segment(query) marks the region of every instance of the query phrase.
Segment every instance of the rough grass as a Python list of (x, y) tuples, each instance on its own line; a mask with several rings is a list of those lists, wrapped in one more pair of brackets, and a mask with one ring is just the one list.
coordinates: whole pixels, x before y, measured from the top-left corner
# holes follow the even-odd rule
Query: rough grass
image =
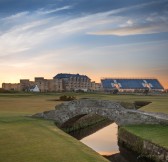
[[(102, 162), (107, 160), (90, 149), (71, 137), (64, 133), (55, 126), (52, 121), (48, 121), (36, 119), (32, 119), (24, 116), (25, 115), (33, 114), (39, 112), (54, 109), (55, 105), (61, 103), (53, 100), (58, 99), (62, 95), (75, 96), (78, 98), (94, 98), (99, 99), (114, 100), (124, 102), (145, 101), (150, 101), (153, 103), (143, 107), (142, 110), (147, 111), (157, 112), (168, 113), (168, 96), (145, 96), (123, 95), (111, 95), (97, 94), (75, 93), (68, 93), (60, 94), (52, 93), (50, 94), (0, 94), (0, 161), (11, 162), (19, 161), (20, 162), (30, 161), (33, 162), (70, 162), (68, 161), (75, 162)], [(166, 147), (168, 146), (167, 139), (168, 133), (167, 135), (168, 128), (159, 126), (134, 126), (125, 128), (146, 139), (152, 140), (153, 142)]]

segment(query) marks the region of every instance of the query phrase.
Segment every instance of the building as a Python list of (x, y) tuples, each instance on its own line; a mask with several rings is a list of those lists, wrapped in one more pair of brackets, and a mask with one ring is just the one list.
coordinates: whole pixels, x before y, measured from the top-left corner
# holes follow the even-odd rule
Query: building
[(30, 92), (40, 92), (40, 90), (36, 84), (35, 86), (34, 86), (30, 88)]
[(31, 81), (28, 79), (20, 79), (20, 83), (13, 83), (15, 84), (9, 83), (4, 83), (2, 84), (2, 88), (5, 90), (21, 91), (32, 92), (59, 92), (63, 91), (62, 82), (62, 80), (56, 79), (44, 79), (44, 77), (35, 77), (35, 81)]
[[(29, 91), (32, 86), (35, 86), (34, 82), (29, 80), (30, 79), (20, 79), (20, 84), (19, 82), (20, 86), (20, 90), (23, 91)], [(19, 91), (19, 90), (18, 89), (18, 91)]]
[(98, 92), (103, 90), (102, 84), (101, 83), (91, 82), (90, 91), (93, 92)]
[[(48, 92), (53, 92), (72, 91), (85, 91), (83, 92), (92, 91), (99, 91), (102, 87), (100, 83), (91, 82), (91, 80), (88, 76), (84, 75), (76, 74), (59, 73), (52, 79), (46, 79), (43, 77), (35, 77), (34, 81), (30, 81), (29, 79), (20, 79), (20, 83), (13, 84), (9, 83), (4, 83), (2, 84), (2, 88), (6, 90), (25, 91), (30, 92), (28, 91), (35, 92), (33, 91)], [(33, 89), (36, 87), (36, 90)]]
[(121, 92), (138, 92), (143, 91), (147, 89), (150, 91), (163, 91), (164, 89), (164, 88), (161, 84), (157, 79), (145, 79), (147, 78), (139, 79), (129, 79), (113, 78), (104, 78), (106, 79), (101, 79), (101, 81), (103, 88), (104, 91), (112, 91), (116, 89), (120, 91)]
[(63, 81), (60, 79), (52, 79), (48, 80), (48, 90), (51, 92), (62, 92), (63, 90)]
[(48, 80), (46, 79), (43, 78), (45, 77), (35, 77), (35, 83), (39, 88), (40, 92), (48, 92), (49, 91), (48, 84)]
[(85, 75), (75, 74), (59, 73), (61, 74), (57, 74), (53, 79), (61, 79), (62, 81), (62, 86), (64, 91), (79, 91), (81, 90), (85, 92), (89, 91), (91, 87), (91, 79), (87, 76)]
[(151, 79), (144, 78), (142, 79), (132, 79), (126, 78), (128, 79), (122, 78), (107, 78), (101, 79), (101, 83), (97, 83), (93, 81), (87, 76), (85, 75), (75, 74), (59, 73), (51, 79), (46, 79), (43, 77), (35, 77), (34, 81), (30, 81), (29, 79), (20, 79), (20, 83), (13, 83), (15, 84), (9, 83), (3, 83), (2, 85), (2, 89), (12, 91), (10, 90), (17, 91), (25, 91), (30, 92), (28, 91), (37, 92), (55, 92), (70, 91), (97, 92), (104, 91), (107, 92), (117, 92), (115, 91), (124, 92), (143, 92), (147, 90), (148, 91), (164, 91), (164, 88), (158, 80), (153, 78)]
[(16, 84), (8, 83), (2, 83), (2, 89), (9, 91), (21, 91), (21, 88), (20, 83), (14, 83)]
[(42, 92), (59, 92), (63, 91), (62, 80), (60, 79), (51, 79), (47, 80), (49, 79), (44, 79), (44, 77), (36, 77), (35, 79), (35, 83), (39, 88), (41, 93)]

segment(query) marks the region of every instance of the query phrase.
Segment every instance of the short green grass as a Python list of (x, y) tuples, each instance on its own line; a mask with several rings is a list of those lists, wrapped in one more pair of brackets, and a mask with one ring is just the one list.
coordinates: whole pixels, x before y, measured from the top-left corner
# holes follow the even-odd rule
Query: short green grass
[[(4, 102), (2, 106), (6, 112), (7, 110), (11, 111), (26, 112), (28, 109), (27, 113), (35, 112), (39, 112), (48, 109), (53, 109), (55, 105), (59, 103), (57, 100), (57, 102), (51, 101), (48, 100), (57, 99), (62, 95), (74, 96), (78, 99), (83, 98), (92, 98), (108, 100), (112, 100), (125, 102), (144, 101), (148, 101), (152, 102), (152, 103), (140, 109), (142, 110), (152, 112), (158, 112), (167, 113), (168, 115), (168, 95), (159, 96), (161, 95), (155, 96), (135, 95), (112, 95), (108, 94), (80, 93), (63, 93), (35, 94), (23, 94), (17, 93), (19, 94), (0, 94), (0, 103), (3, 99)], [(42, 106), (36, 107), (34, 106), (40, 101)], [(16, 106), (14, 105), (19, 106), (16, 110), (12, 108), (12, 106), (10, 105)], [(21, 104), (25, 103), (25, 98), (27, 101), (23, 108), (23, 105)], [(4, 104), (6, 101), (9, 105)], [(45, 104), (47, 106), (44, 108)], [(38, 105), (40, 104), (39, 102)], [(1, 108), (0, 111), (2, 110)]]
[[(11, 162), (24, 162), (26, 161), (37, 162), (99, 162), (108, 161), (100, 156), (92, 150), (78, 141), (66, 134), (56, 127), (52, 121), (40, 120), (26, 117), (24, 116), (36, 113), (49, 110), (54, 109), (55, 105), (61, 102), (50, 100), (57, 99), (62, 95), (72, 95), (78, 98), (93, 98), (100, 99), (113, 100), (125, 102), (144, 101), (151, 101), (152, 103), (140, 109), (147, 111), (168, 113), (168, 96), (145, 96), (123, 95), (112, 95), (98, 94), (76, 93), (67, 93), (63, 94), (57, 93), (52, 93), (48, 94), (0, 94), (0, 161)], [(130, 127), (126, 127), (128, 130), (142, 137), (165, 147), (168, 147), (167, 139), (168, 133), (167, 135), (168, 128), (159, 126), (132, 126)]]
[(58, 102), (48, 101), (54, 96), (46, 95), (26, 95), (22, 96), (4, 95), (0, 97), (0, 162), (36, 162), (90, 162), (102, 162), (108, 161), (91, 149), (86, 146), (75, 139), (71, 137), (56, 127), (52, 121), (43, 120), (30, 118), (24, 116), (31, 114), (48, 110), (53, 109)]
[(57, 128), (55, 126), (52, 121), (47, 121), (36, 119), (27, 118), (21, 117), (9, 117), (0, 121), (0, 161), (11, 162), (23, 162), (27, 161), (32, 162), (68, 162), (70, 161), (75, 162), (82, 161), (80, 162), (96, 161), (94, 162), (100, 161), (98, 162), (106, 161), (103, 157), (99, 156), (95, 152), (78, 141), (72, 138)]
[(133, 126), (125, 126), (124, 128), (128, 131), (136, 135), (137, 136), (138, 136), (151, 142), (168, 149), (168, 126), (164, 125), (141, 125), (135, 126), (135, 125)]

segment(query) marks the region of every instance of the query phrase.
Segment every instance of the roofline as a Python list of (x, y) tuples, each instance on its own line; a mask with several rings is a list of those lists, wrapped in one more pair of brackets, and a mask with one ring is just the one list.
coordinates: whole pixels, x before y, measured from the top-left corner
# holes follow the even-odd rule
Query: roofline
[(102, 77), (100, 78), (101, 80), (108, 79), (154, 79), (159, 80), (157, 78), (153, 77)]
[[(69, 77), (67, 77), (65, 78), (76, 77), (78, 75), (81, 77), (85, 77), (91, 80), (90, 77), (89, 77), (86, 75), (81, 74), (77, 73), (76, 74), (72, 73), (74, 74), (70, 73), (59, 73), (52, 78), (56, 78), (57, 75), (73, 75)], [(62, 79), (62, 78), (61, 77), (61, 79)]]

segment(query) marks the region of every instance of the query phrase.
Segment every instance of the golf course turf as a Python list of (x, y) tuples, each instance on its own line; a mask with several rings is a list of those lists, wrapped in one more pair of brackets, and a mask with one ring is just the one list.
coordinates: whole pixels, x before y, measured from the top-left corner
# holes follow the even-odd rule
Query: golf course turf
[[(54, 101), (54, 99), (58, 99), (62, 94), (58, 93), (59, 94), (54, 93), (52, 94), (0, 94), (0, 161), (9, 162), (23, 162), (27, 161), (36, 162), (80, 162), (99, 162), (108, 161), (94, 151), (70, 136), (61, 130), (56, 127), (52, 121), (31, 118), (27, 116), (35, 113), (54, 109), (56, 104), (62, 103), (58, 101)], [(168, 113), (168, 96), (147, 96), (125, 95), (108, 95), (102, 94), (72, 93), (68, 93), (68, 95), (72, 95), (78, 98), (93, 98), (111, 100), (122, 101), (126, 102), (143, 101), (148, 101), (152, 102), (152, 103), (141, 108), (141, 110), (145, 111), (156, 112)], [(142, 125), (140, 126), (132, 126), (124, 127), (130, 131), (135, 134), (167, 148), (168, 148), (168, 143), (167, 139), (168, 135), (168, 126), (162, 126), (156, 125), (152, 126), (146, 125)]]

